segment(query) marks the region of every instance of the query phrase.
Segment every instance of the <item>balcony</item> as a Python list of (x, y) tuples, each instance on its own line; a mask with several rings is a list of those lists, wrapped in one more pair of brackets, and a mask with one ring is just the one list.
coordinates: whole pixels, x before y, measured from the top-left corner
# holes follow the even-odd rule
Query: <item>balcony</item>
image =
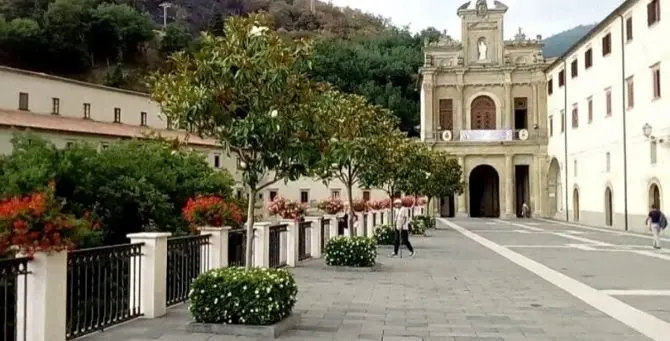
[(507, 142), (530, 143), (534, 144), (539, 143), (546, 143), (547, 137), (543, 130), (523, 129), (513, 130), (515, 129), (498, 129), (496, 130), (464, 130), (438, 131), (434, 133), (433, 141), (445, 143), (488, 143)]

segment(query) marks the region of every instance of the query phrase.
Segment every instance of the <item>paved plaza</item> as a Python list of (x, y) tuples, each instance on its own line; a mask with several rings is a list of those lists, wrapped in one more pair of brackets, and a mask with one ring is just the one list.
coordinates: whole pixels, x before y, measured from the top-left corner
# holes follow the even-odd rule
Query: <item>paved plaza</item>
[[(575, 341), (670, 340), (670, 250), (651, 250), (650, 237), (541, 220), (451, 219), (438, 221), (439, 231), (429, 231), (430, 237), (412, 239), (419, 253), (413, 258), (386, 258), (387, 249), (380, 249), (379, 261), (383, 264), (381, 272), (351, 273), (328, 271), (320, 260), (310, 261), (293, 270), (301, 293), (295, 310), (303, 314), (299, 328), (282, 335), (280, 340), (311, 341), (329, 340), (438, 341), (521, 341)], [(138, 320), (86, 337), (84, 341), (202, 341), (255, 340), (259, 339), (186, 333), (185, 327), (189, 320), (185, 305), (171, 309), (166, 317), (153, 320)], [(664, 240), (669, 248), (670, 240)]]

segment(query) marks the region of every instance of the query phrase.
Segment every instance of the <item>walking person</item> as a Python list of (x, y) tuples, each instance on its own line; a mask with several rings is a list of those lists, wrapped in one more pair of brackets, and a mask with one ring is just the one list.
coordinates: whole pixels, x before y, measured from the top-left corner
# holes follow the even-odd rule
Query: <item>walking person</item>
[(667, 228), (667, 220), (664, 214), (660, 210), (657, 205), (653, 204), (651, 209), (645, 221), (645, 225), (647, 225), (653, 236), (653, 247), (656, 249), (660, 249), (660, 235), (663, 229)]
[(394, 225), (396, 233), (394, 243), (394, 251), (391, 257), (395, 257), (398, 256), (399, 248), (401, 243), (405, 244), (410, 253), (410, 257), (415, 255), (414, 249), (409, 240), (409, 213), (407, 208), (403, 207), (400, 199), (396, 199), (394, 202), (394, 207), (393, 211), (394, 217)]

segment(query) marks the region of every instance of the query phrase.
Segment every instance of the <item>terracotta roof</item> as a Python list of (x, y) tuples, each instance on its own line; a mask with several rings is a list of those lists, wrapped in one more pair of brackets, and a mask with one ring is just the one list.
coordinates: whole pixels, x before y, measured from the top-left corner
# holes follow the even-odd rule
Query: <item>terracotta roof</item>
[(2, 109), (0, 109), (0, 126), (37, 130), (102, 136), (122, 138), (146, 138), (146, 134), (154, 132), (165, 138), (171, 139), (178, 138), (181, 140), (186, 140), (188, 144), (209, 147), (216, 147), (220, 145), (213, 139), (204, 139), (194, 135), (179, 131), (164, 129), (158, 129), (118, 123), (101, 122), (88, 119), (68, 117), (46, 114), (38, 114), (30, 112)]

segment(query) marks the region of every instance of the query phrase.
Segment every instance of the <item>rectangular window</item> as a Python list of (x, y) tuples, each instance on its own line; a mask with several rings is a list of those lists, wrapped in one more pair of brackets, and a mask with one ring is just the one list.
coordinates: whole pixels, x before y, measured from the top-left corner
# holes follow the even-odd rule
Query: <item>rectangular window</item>
[(90, 119), (91, 117), (91, 107), (90, 103), (83, 103), (83, 112), (84, 116), (82, 116), (86, 119)]
[(341, 193), (340, 189), (331, 189), (331, 198), (335, 199), (339, 199), (341, 197)]
[(626, 28), (626, 41), (629, 42), (633, 40), (633, 21), (632, 17), (627, 17), (625, 25), (626, 25), (625, 30)]
[(650, 162), (653, 166), (654, 165), (657, 163), (657, 142), (655, 141), (651, 141), (650, 144)]
[(578, 116), (578, 105), (576, 102), (574, 105), (573, 103), (572, 114), (572, 128), (578, 128), (579, 123)]
[(121, 109), (119, 108), (114, 108), (114, 123), (120, 123), (121, 121)]
[(19, 105), (18, 109), (24, 111), (28, 111), (29, 109), (29, 95), (28, 93), (20, 92), (19, 95)]
[(652, 73), (652, 79), (653, 85), (652, 83), (653, 91), (653, 99), (657, 99), (661, 97), (661, 81), (660, 64), (655, 64), (655, 65), (651, 67)]
[(593, 63), (593, 53), (592, 48), (589, 48), (585, 53), (584, 59), (585, 61), (585, 69), (592, 67)]
[(609, 55), (611, 52), (612, 47), (611, 44), (611, 33), (609, 33), (603, 37), (602, 40), (602, 55), (605, 56)]
[(363, 191), (363, 201), (370, 201), (370, 196), (371, 198), (370, 191), (365, 190), (367, 191)]
[(141, 112), (141, 126), (147, 126), (147, 113), (145, 112)]
[(439, 124), (440, 130), (453, 130), (453, 99), (439, 99)]
[(549, 131), (549, 135), (550, 137), (553, 136), (553, 116), (549, 116), (548, 119)]
[(574, 159), (573, 162), (573, 173), (574, 177), (577, 177), (578, 173), (578, 169), (577, 166), (578, 164), (576, 159)]
[(610, 172), (611, 166), (611, 156), (610, 152), (607, 152), (606, 155), (606, 172)]
[(588, 119), (588, 123), (591, 123), (593, 120), (593, 98), (591, 97), (590, 96), (587, 100)]
[(60, 102), (59, 98), (52, 98), (52, 114), (55, 115), (59, 115), (60, 111)]
[(576, 59), (572, 61), (571, 66), (571, 77), (574, 78), (578, 76), (578, 60)]
[(560, 124), (561, 129), (561, 133), (563, 133), (565, 129), (565, 111), (563, 110), (561, 110), (561, 126)]
[(608, 117), (612, 115), (612, 97), (611, 88), (609, 88), (605, 90), (606, 92), (605, 96), (606, 104), (606, 116)]
[(559, 73), (559, 87), (563, 87), (565, 83), (565, 70), (561, 70)]
[(660, 21), (661, 17), (660, 16), (660, 0), (651, 0), (647, 5), (647, 7), (648, 27)]
[(214, 155), (214, 167), (216, 168), (220, 168), (221, 164), (220, 166), (220, 155)]
[(66, 143), (66, 148), (69, 149), (73, 147), (75, 143), (73, 141), (69, 141), (67, 142)]
[(243, 189), (237, 188), (239, 189), (236, 189), (235, 195), (237, 199), (242, 199), (243, 197)]
[(300, 202), (303, 204), (309, 203), (309, 191), (307, 190), (301, 190), (300, 195)]
[(549, 95), (551, 95), (553, 92), (553, 79), (549, 79), (547, 85), (547, 90)]
[(632, 76), (626, 79), (627, 97), (627, 108), (630, 109), (634, 107), (634, 81)]
[(274, 201), (277, 197), (278, 196), (278, 192), (275, 190), (270, 190), (269, 193), (269, 199), (270, 201)]

